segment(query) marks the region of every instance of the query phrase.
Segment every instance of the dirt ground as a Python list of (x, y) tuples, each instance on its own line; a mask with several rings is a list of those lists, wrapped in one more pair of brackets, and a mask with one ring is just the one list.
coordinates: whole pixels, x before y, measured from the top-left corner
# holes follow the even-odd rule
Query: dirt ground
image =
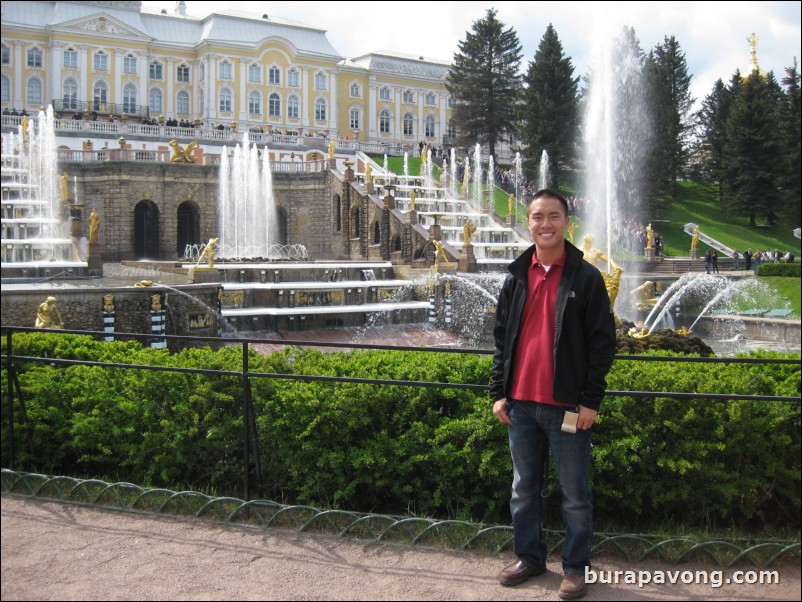
[[(561, 576), (558, 557), (549, 559), (548, 572), (516, 588), (504, 588), (495, 581), (498, 571), (514, 559), (511, 553), (491, 555), (382, 544), (324, 536), (223, 525), (198, 519), (160, 517), (3, 495), (2, 500), (2, 557), (0, 597), (5, 600), (556, 600)], [(711, 584), (717, 566), (669, 565), (654, 562), (631, 564), (617, 560), (597, 559), (593, 566), (603, 577), (611, 571), (707, 571), (708, 584), (650, 584), (640, 587), (635, 583), (594, 584), (589, 591), (588, 600), (800, 600), (800, 565), (773, 568), (780, 583), (743, 585), (732, 583), (716, 587)], [(737, 578), (734, 569), (722, 569), (722, 580)]]

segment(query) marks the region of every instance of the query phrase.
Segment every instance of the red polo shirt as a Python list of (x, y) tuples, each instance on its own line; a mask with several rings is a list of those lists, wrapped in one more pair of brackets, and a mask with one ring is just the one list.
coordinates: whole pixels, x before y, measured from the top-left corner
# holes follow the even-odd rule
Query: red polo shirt
[(556, 296), (567, 255), (565, 253), (547, 270), (539, 261), (535, 252), (528, 274), (527, 297), (521, 320), (515, 362), (513, 368), (512, 382), (509, 395), (512, 399), (565, 406), (570, 404), (560, 404), (553, 399), (553, 382), (554, 376), (553, 353), (556, 327), (555, 320)]

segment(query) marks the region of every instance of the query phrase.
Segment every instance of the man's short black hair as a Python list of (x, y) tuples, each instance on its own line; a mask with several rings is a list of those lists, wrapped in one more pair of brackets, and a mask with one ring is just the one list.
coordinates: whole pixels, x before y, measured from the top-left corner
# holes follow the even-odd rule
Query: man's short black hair
[(536, 192), (530, 201), (527, 207), (533, 202), (542, 198), (551, 198), (559, 201), (564, 209), (566, 217), (570, 216), (568, 203), (567, 199), (560, 193), (551, 189), (545, 188)]

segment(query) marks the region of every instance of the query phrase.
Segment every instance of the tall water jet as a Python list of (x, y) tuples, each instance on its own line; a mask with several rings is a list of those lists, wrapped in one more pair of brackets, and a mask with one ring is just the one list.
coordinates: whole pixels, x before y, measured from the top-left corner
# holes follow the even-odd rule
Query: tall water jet
[(520, 152), (516, 152), (514, 162), (513, 179), (515, 191), (515, 199), (520, 202), (522, 191), (524, 184), (524, 179), (522, 159)]
[(453, 197), (456, 197), (457, 193), (457, 170), (456, 151), (453, 146), (450, 151), (450, 161), (451, 175), (450, 190)]
[[(52, 106), (48, 106), (47, 111), (40, 111), (35, 119), (23, 118), (19, 134), (4, 134), (2, 148), (2, 194), (3, 200), (2, 223), (2, 260), (4, 275), (12, 268), (30, 269), (79, 268), (88, 266), (79, 255), (78, 245), (82, 244), (80, 228), (81, 220), (80, 206), (75, 203), (74, 190), (71, 195), (68, 174), (63, 174), (62, 191), (60, 196), (55, 135), (55, 120)], [(68, 204), (70, 195), (73, 204)], [(72, 228), (74, 221), (77, 228)]]
[[(615, 243), (621, 234), (635, 230), (636, 225), (643, 221), (639, 179), (643, 171), (643, 161), (647, 155), (650, 129), (646, 111), (644, 88), (642, 84), (643, 56), (632, 30), (624, 28), (617, 38), (611, 40), (606, 34), (593, 36), (599, 46), (589, 55), (596, 58), (590, 67), (589, 96), (585, 117), (585, 194), (588, 199), (585, 220), (586, 226), (611, 260), (620, 256), (620, 249)], [(626, 318), (625, 313), (616, 308), (618, 315)]]
[(476, 201), (477, 205), (481, 205), (482, 197), (482, 175), (481, 152), (481, 145), (477, 143), (474, 150), (474, 177), (473, 177), (475, 188), (474, 200)]
[(539, 175), (538, 188), (541, 190), (549, 187), (549, 159), (547, 151), (544, 149), (542, 152), (540, 161), (539, 170)]
[(222, 259), (272, 258), (271, 248), (280, 243), (279, 238), (278, 216), (273, 195), (272, 176), (267, 147), (261, 153), (255, 145), (250, 145), (248, 134), (244, 134), (242, 145), (238, 144), (231, 154), (224, 146), (219, 173), (218, 224), (219, 250), (216, 256)]

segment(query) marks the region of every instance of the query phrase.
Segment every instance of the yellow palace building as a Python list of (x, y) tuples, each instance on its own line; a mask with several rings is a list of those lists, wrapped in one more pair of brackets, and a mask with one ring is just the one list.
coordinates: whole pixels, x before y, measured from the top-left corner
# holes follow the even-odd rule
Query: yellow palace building
[(2, 114), (34, 114), (51, 104), (60, 119), (122, 120), (131, 123), (150, 123), (257, 132), (309, 137), (329, 137), (406, 148), (422, 143), (439, 148), (452, 142), (455, 133), (450, 122), (451, 100), (445, 86), (449, 62), (388, 52), (376, 52), (353, 58), (344, 57), (331, 45), (324, 29), (272, 16), (225, 10), (200, 18), (189, 15), (185, 2), (178, 2), (172, 11), (143, 7), (141, 2), (23, 1), (2, 3)]

